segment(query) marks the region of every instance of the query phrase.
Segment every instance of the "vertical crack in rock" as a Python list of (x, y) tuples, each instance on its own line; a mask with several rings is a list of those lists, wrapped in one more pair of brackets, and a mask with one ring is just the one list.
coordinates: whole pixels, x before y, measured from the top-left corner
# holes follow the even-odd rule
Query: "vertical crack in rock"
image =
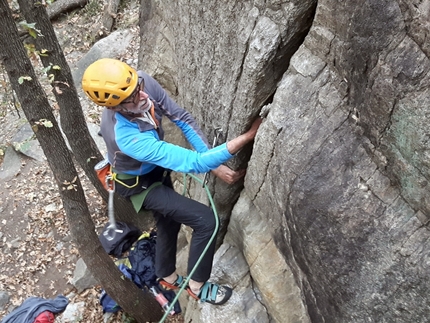
[(284, 128), (279, 128), (274, 138), (273, 143), (273, 144), (270, 148), (270, 152), (266, 150), (266, 155), (271, 156), (268, 158), (268, 162), (264, 164), (263, 168), (261, 169), (259, 173), (263, 174), (263, 178), (254, 194), (249, 198), (254, 202), (257, 197), (262, 189), (262, 188), (266, 182), (266, 178), (267, 178), (269, 172), (268, 170), (270, 167), (271, 162), (272, 164), (272, 159), (274, 155), (276, 146), (277, 141), (278, 143), (278, 138), (283, 129)]

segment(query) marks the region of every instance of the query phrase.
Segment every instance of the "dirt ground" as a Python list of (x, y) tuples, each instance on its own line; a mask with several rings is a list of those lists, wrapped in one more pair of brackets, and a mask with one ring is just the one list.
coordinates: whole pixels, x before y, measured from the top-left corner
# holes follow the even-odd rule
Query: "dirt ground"
[[(52, 298), (60, 294), (70, 296), (70, 303), (84, 301), (86, 305), (83, 322), (103, 322), (102, 311), (99, 301), (101, 286), (96, 286), (79, 294), (70, 283), (79, 254), (71, 239), (60, 196), (51, 172), (46, 162), (41, 162), (25, 156), (21, 155), (20, 171), (13, 179), (0, 184), (0, 263), (0, 291), (7, 291), (11, 298), (10, 303), (17, 307), (29, 296)], [(91, 30), (95, 23), (99, 21), (103, 1), (90, 0), (86, 9), (78, 10), (53, 23), (59, 35), (64, 38), (63, 49), (69, 62), (78, 59), (89, 50), (94, 41)], [(0, 68), (0, 105), (0, 122), (2, 126), (0, 130), (0, 167), (7, 147), (13, 144), (12, 137), (26, 121), (23, 113), (12, 104), (11, 90), (7, 85), (7, 79), (3, 72)], [(81, 171), (80, 176), (95, 225), (99, 232), (106, 222), (105, 204)], [(139, 0), (121, 1), (116, 28), (121, 29), (132, 27), (138, 37)], [(120, 311), (110, 322), (129, 322)], [(183, 322), (182, 316), (169, 319), (169, 322)], [(87, 115), (90, 120), (94, 122), (94, 115)], [(0, 312), (0, 320), (7, 312)]]

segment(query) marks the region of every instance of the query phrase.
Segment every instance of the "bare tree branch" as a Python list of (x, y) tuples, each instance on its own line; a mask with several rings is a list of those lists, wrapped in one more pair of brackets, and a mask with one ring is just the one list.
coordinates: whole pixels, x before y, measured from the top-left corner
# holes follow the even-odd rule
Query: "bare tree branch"
[(109, 0), (107, 4), (105, 6), (103, 15), (102, 20), (102, 24), (103, 28), (109, 32), (112, 30), (117, 14), (118, 7), (120, 2), (120, 0)]
[(47, 9), (48, 15), (51, 20), (54, 19), (58, 18), (61, 14), (66, 13), (76, 8), (81, 7), (81, 8), (85, 6), (88, 2), (88, 0), (58, 0), (53, 3), (47, 7)]

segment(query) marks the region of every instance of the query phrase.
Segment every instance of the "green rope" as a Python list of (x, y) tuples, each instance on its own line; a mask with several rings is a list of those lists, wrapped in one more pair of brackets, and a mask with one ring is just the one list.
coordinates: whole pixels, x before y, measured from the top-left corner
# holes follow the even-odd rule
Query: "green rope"
[(211, 194), (207, 186), (202, 180), (195, 176), (191, 174), (184, 174), (184, 195), (186, 190), (186, 177), (187, 175), (194, 179), (202, 184), (205, 189), (211, 205), (215, 218), (215, 229), (208, 243), (191, 271), (180, 289), (171, 303), (170, 306), (162, 318), (158, 323), (163, 323), (173, 308), (178, 299), (183, 291), (187, 286), (190, 279), (197, 268), (197, 267), (206, 253), (212, 242), (216, 237), (219, 226), (219, 221), (215, 205)]

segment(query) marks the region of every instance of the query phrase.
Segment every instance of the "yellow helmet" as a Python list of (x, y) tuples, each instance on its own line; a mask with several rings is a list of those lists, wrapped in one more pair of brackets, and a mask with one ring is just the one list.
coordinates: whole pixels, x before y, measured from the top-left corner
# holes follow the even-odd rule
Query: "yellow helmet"
[(99, 105), (104, 106), (111, 107), (119, 105), (123, 100), (130, 96), (135, 89), (138, 83), (138, 76), (136, 71), (127, 64), (115, 59), (103, 58), (91, 64), (85, 71), (82, 80), (82, 87), (87, 96), (94, 102)]

